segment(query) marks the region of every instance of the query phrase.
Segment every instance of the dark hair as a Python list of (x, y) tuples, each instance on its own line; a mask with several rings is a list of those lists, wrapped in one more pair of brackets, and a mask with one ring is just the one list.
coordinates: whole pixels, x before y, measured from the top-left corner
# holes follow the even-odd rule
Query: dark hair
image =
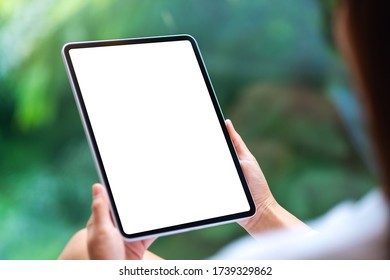
[(384, 38), (388, 36), (388, 28), (390, 24), (385, 5), (386, 0), (343, 0), (340, 4), (346, 8), (347, 16), (347, 26), (352, 47), (354, 52), (362, 86), (362, 104), (364, 105), (369, 133), (372, 139), (374, 153), (377, 163), (378, 173), (381, 185), (386, 194), (388, 200), (390, 200), (390, 124), (388, 115), (390, 114), (389, 104), (386, 101), (386, 97), (389, 93), (390, 86), (389, 85), (390, 81), (388, 73), (389, 61), (389, 54), (390, 50), (388, 41)]
[[(388, 202), (390, 203), (390, 125), (387, 114), (388, 109), (387, 98), (389, 84), (387, 70), (389, 63), (389, 44), (385, 37), (387, 35), (390, 18), (386, 15), (385, 0), (319, 0), (319, 4), (322, 9), (324, 34), (326, 40), (334, 51), (336, 50), (334, 36), (333, 25), (336, 9), (341, 8), (346, 14), (346, 20), (348, 37), (353, 53), (355, 66), (359, 76), (360, 88), (361, 93), (360, 97), (364, 110), (367, 128), (372, 144), (376, 166), (377, 174), (383, 191), (386, 196)], [(387, 256), (390, 260), (390, 228), (387, 240)]]
[[(373, 150), (377, 165), (378, 176), (384, 192), (389, 203), (390, 201), (390, 150), (388, 146), (390, 145), (390, 127), (387, 99), (389, 85), (387, 70), (389, 63), (389, 44), (385, 37), (388, 31), (386, 29), (390, 26), (389, 17), (386, 15), (385, 0), (343, 0), (339, 3), (345, 7), (348, 34), (352, 49), (359, 77), (362, 103), (365, 109), (365, 113), (367, 128), (371, 137)], [(390, 258), (390, 233), (387, 239), (387, 257)]]

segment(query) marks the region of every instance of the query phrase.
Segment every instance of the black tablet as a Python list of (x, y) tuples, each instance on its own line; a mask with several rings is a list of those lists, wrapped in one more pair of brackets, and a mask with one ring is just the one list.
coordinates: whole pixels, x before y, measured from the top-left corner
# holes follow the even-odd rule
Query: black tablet
[(62, 53), (73, 91), (102, 182), (107, 189), (115, 222), (122, 235), (129, 240), (139, 239), (223, 223), (251, 216), (255, 213), (255, 207), (233, 146), (226, 128), (224, 119), (196, 42), (193, 37), (185, 35), (159, 37), (71, 43), (65, 45)]

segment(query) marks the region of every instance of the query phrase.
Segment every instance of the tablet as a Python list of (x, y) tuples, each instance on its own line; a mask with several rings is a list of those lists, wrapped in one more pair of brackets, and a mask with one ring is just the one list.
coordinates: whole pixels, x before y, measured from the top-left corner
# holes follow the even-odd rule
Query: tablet
[(121, 234), (129, 241), (223, 223), (251, 216), (255, 213), (255, 207), (225, 124), (224, 119), (196, 42), (193, 37), (186, 35), (160, 37), (69, 43), (64, 46), (62, 53), (74, 94), (101, 180), (105, 186), (111, 203), (112, 216)]

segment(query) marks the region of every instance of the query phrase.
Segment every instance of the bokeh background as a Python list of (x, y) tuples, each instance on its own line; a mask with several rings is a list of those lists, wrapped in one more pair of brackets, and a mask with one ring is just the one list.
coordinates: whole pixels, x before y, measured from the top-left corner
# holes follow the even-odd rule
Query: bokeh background
[[(341, 200), (358, 198), (375, 185), (370, 166), (370, 154), (361, 125), (359, 105), (349, 87), (343, 64), (329, 39), (329, 29), (323, 25), (326, 12), (319, 1), (311, 0), (284, 1), (280, 0), (185, 0), (158, 1), (154, 0), (0, 0), (0, 259), (55, 259), (73, 233), (85, 225), (90, 213), (90, 186), (98, 180), (96, 172), (60, 55), (64, 42), (76, 41), (137, 37), (185, 33), (193, 35), (198, 42), (225, 116), (232, 119), (236, 127), (258, 160), (277, 199), (284, 207), (303, 220), (311, 219), (323, 213)], [(198, 259), (207, 258), (231, 241), (246, 233), (236, 223), (222, 226), (159, 238), (151, 250), (167, 259)]]

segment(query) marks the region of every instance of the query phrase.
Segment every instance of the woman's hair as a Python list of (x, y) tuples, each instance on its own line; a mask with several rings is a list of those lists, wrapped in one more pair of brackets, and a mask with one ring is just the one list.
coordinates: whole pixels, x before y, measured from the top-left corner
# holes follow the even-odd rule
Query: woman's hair
[[(390, 201), (390, 124), (388, 114), (390, 114), (388, 107), (387, 98), (389, 83), (387, 68), (389, 64), (389, 44), (385, 37), (388, 31), (386, 29), (390, 26), (389, 17), (386, 13), (385, 0), (338, 0), (337, 2), (346, 13), (346, 26), (350, 43), (352, 49), (354, 61), (360, 83), (361, 97), (362, 104), (365, 110), (365, 115), (367, 127), (372, 143), (380, 183), (389, 203)], [(389, 233), (387, 249), (388, 257), (390, 259), (390, 235)]]
[(379, 179), (389, 201), (390, 201), (390, 124), (389, 120), (390, 108), (390, 104), (386, 102), (390, 80), (388, 72), (390, 47), (388, 41), (384, 38), (388, 36), (390, 24), (390, 17), (385, 6), (385, 0), (343, 0), (341, 4), (346, 8), (349, 37), (356, 61), (360, 80), (362, 87), (362, 103), (365, 109), (368, 128), (369, 133), (372, 139), (375, 156), (377, 164)]

